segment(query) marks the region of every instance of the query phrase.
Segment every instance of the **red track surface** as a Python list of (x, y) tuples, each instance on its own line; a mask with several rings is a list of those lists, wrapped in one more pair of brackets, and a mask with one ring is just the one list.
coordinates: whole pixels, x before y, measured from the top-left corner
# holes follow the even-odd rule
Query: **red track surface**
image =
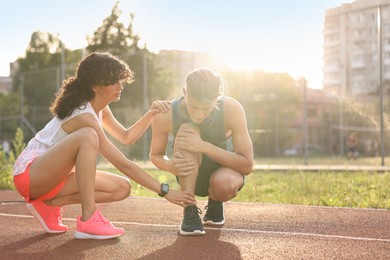
[[(162, 199), (154, 199), (131, 197), (123, 201), (102, 206), (102, 213), (116, 225), (126, 229), (125, 235), (117, 239), (100, 241), (92, 240), (77, 240), (72, 237), (75, 227), (75, 219), (80, 213), (80, 207), (76, 205), (65, 207), (64, 221), (71, 229), (65, 234), (46, 234), (35, 219), (30, 216), (20, 196), (15, 191), (0, 191), (0, 259), (168, 259), (321, 259), (390, 259), (390, 210), (377, 210), (280, 205), (253, 203), (238, 203), (230, 202), (225, 204), (225, 214), (226, 224), (221, 228), (206, 227), (206, 235), (199, 237), (184, 237), (179, 235), (178, 231), (182, 215), (182, 209)], [(202, 209), (206, 204), (201, 201), (198, 206)]]

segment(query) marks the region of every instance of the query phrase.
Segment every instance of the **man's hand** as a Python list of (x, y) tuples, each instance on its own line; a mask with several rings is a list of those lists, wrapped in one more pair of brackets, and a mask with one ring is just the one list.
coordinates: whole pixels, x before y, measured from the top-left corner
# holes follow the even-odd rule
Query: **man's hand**
[(176, 175), (176, 176), (180, 176), (182, 177), (190, 175), (198, 166), (196, 162), (192, 159), (188, 158), (184, 158), (184, 156), (179, 152), (175, 152), (171, 161), (172, 165), (172, 173)]
[(204, 143), (199, 134), (196, 130), (192, 129), (186, 129), (177, 134), (175, 141), (175, 146), (176, 148), (195, 153), (202, 153), (202, 146)]

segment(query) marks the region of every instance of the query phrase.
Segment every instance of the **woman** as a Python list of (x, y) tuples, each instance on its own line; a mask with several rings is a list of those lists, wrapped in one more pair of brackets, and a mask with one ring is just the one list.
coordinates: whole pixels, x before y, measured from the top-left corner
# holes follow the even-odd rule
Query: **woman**
[(164, 113), (170, 109), (170, 103), (163, 101), (155, 101), (147, 113), (133, 125), (127, 129), (116, 120), (108, 105), (112, 102), (119, 101), (123, 89), (122, 82), (132, 82), (133, 74), (129, 68), (124, 62), (108, 53), (92, 53), (80, 62), (75, 77), (71, 77), (64, 83), (51, 107), (51, 111), (54, 117), (28, 144), (17, 160), (14, 167), (14, 181), (17, 189), (27, 202), (27, 208), (48, 233), (59, 233), (67, 231), (67, 227), (61, 222), (61, 206), (70, 204), (81, 203), (82, 214), (77, 219), (75, 237), (81, 239), (105, 239), (117, 237), (124, 234), (124, 230), (114, 226), (102, 216), (95, 204), (122, 200), (130, 194), (131, 184), (126, 178), (106, 172), (96, 170), (96, 161), (99, 153), (129, 178), (164, 197), (174, 204), (181, 205), (192, 202), (196, 199), (190, 193), (170, 190), (166, 184), (161, 184), (134, 163), (126, 158), (117, 147), (112, 144), (106, 136), (104, 130), (123, 143), (131, 144), (141, 137), (152, 121), (154, 115), (160, 112)]

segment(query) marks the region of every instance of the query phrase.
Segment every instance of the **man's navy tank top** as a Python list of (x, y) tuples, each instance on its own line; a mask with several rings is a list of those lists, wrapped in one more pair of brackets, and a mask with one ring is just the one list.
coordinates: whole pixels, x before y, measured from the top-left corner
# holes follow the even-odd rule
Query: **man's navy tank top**
[[(212, 110), (207, 118), (200, 124), (196, 125), (200, 130), (200, 135), (203, 140), (208, 142), (223, 149), (227, 150), (228, 146), (228, 142), (226, 137), (226, 133), (224, 123), (224, 96), (221, 96), (217, 101), (216, 107)], [(179, 128), (183, 123), (187, 123), (192, 122), (190, 118), (187, 111), (181, 111), (180, 108), (181, 101), (185, 98), (181, 97), (176, 99), (172, 103), (172, 133), (174, 137), (175, 137)], [(203, 154), (202, 165), (216, 164), (219, 166), (218, 164), (205, 155)]]

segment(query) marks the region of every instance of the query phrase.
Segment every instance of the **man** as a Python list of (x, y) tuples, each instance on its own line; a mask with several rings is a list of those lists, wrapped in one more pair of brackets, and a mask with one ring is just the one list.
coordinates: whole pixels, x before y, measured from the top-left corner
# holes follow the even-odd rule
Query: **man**
[[(173, 173), (178, 180), (183, 191), (188, 191), (198, 196), (209, 196), (207, 210), (203, 220), (206, 224), (223, 225), (225, 221), (223, 211), (223, 203), (235, 197), (244, 184), (244, 176), (249, 174), (252, 170), (253, 164), (253, 146), (248, 132), (246, 118), (243, 108), (238, 101), (223, 94), (223, 83), (221, 78), (209, 69), (197, 69), (187, 75), (182, 97), (175, 99), (172, 103), (172, 113), (163, 113), (155, 115), (152, 125), (153, 138), (152, 139), (150, 156), (151, 160), (159, 169)], [(201, 235), (205, 234), (202, 222), (198, 214), (199, 210), (195, 204), (185, 205), (183, 221), (180, 230), (180, 235)], [(168, 160), (165, 154), (168, 138), (171, 133), (174, 138), (173, 157)]]

